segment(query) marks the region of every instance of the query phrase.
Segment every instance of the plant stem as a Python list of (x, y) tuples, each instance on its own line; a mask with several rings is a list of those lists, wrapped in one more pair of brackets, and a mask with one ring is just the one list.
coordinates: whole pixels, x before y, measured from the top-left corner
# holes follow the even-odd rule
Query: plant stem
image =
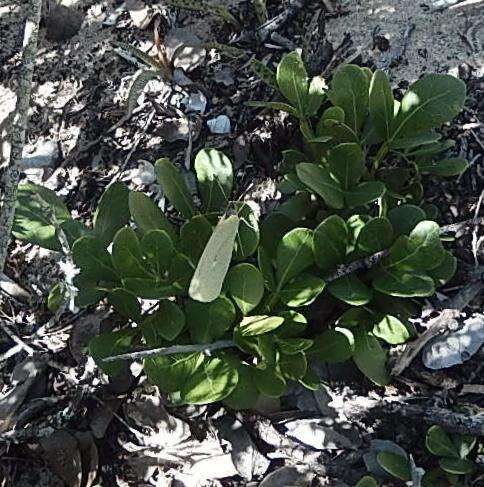
[(24, 146), (30, 100), (32, 80), (37, 49), (38, 32), (42, 5), (42, 0), (30, 0), (27, 7), (26, 20), (24, 31), (22, 62), (19, 77), (15, 115), (12, 122), (10, 139), (11, 143), (9, 161), (4, 177), (4, 185), (3, 200), (0, 215), (0, 273), (4, 269), (13, 223), (17, 198), (17, 191), (20, 178), (19, 164), (21, 160)]
[(222, 340), (207, 344), (179, 345), (138, 351), (107, 357), (101, 360), (105, 362), (112, 362), (118, 360), (131, 360), (150, 357), (155, 355), (162, 356), (180, 353), (189, 353), (200, 352), (207, 355), (216, 350), (235, 347), (235, 343), (231, 340)]

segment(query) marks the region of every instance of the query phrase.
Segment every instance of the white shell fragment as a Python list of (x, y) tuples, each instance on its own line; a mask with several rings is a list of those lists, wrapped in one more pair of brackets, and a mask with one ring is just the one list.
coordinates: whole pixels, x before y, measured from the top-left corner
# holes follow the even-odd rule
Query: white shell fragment
[(225, 115), (220, 115), (215, 118), (207, 121), (207, 125), (211, 133), (216, 134), (228, 134), (231, 132), (231, 128), (230, 119)]
[(484, 343), (484, 314), (480, 313), (476, 313), (464, 321), (464, 326), (459, 330), (434, 339), (425, 347), (422, 358), (424, 365), (428, 368), (436, 370), (450, 367), (463, 363), (474, 355)]

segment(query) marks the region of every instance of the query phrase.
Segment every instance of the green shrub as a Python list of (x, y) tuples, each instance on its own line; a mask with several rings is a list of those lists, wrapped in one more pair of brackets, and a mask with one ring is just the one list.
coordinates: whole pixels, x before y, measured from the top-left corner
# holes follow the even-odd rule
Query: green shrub
[[(194, 162), (199, 198), (194, 198), (181, 172), (167, 159), (158, 159), (154, 169), (172, 210), (164, 213), (150, 198), (119, 183), (111, 184), (100, 199), (91, 227), (72, 219), (68, 210), (53, 192), (36, 185), (24, 185), (20, 190), (14, 233), (19, 238), (57, 250), (69, 252), (80, 271), (75, 280), (78, 306), (89, 306), (105, 300), (125, 319), (120, 329), (94, 338), (89, 349), (103, 371), (113, 376), (120, 371), (120, 361), (106, 362), (102, 358), (127, 352), (140, 344), (149, 348), (211, 343), (224, 339), (224, 349), (153, 356), (144, 359), (145, 374), (175, 403), (206, 403), (223, 400), (233, 408), (251, 408), (260, 394), (276, 398), (284, 393), (288, 381), (297, 381), (310, 388), (317, 387), (317, 379), (309, 366), (312, 359), (335, 362), (353, 359), (358, 368), (378, 386), (389, 383), (386, 344), (403, 344), (413, 333), (408, 320), (417, 308), (411, 298), (429, 296), (453, 275), (457, 261), (442, 245), (439, 227), (422, 200), (421, 173), (448, 175), (459, 173), (465, 166), (461, 160), (449, 159), (437, 164), (436, 157), (449, 146), (432, 130), (459, 113), (466, 93), (461, 82), (445, 75), (430, 75), (411, 86), (400, 105), (395, 102), (384, 74), (353, 66), (344, 66), (335, 73), (330, 90), (319, 76), (308, 82), (304, 67), (296, 52), (284, 57), (276, 74), (258, 66), (258, 71), (277, 85), (290, 104), (275, 101), (264, 105), (285, 110), (301, 119), (302, 150), (288, 149), (281, 165), (280, 189), (286, 200), (260, 223), (250, 204), (232, 200), (233, 170), (228, 157), (214, 149), (199, 151)], [(322, 295), (336, 303), (334, 317), (315, 334), (307, 332), (309, 314), (301, 311)], [(155, 300), (155, 306), (144, 312), (143, 300)], [(130, 320), (137, 326), (122, 326)]]

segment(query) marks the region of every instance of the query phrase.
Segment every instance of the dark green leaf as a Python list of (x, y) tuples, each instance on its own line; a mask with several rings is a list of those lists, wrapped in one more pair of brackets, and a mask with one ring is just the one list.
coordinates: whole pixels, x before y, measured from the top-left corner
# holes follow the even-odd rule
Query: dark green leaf
[(388, 218), (392, 224), (395, 235), (409, 234), (414, 229), (417, 224), (426, 219), (426, 214), (420, 207), (409, 204), (403, 204), (391, 209), (388, 213)]
[(270, 258), (267, 252), (263, 247), (259, 247), (257, 257), (259, 268), (262, 274), (264, 282), (266, 289), (270, 290), (274, 290), (276, 286), (275, 278), (274, 273), (274, 269)]
[(126, 317), (129, 318), (135, 322), (139, 322), (139, 320), (141, 313), (141, 306), (138, 300), (135, 295), (121, 288), (118, 288), (111, 291), (108, 295), (108, 301), (114, 308), (117, 312)]
[(148, 346), (153, 347), (159, 347), (163, 345), (163, 340), (173, 341), (179, 335), (185, 326), (185, 315), (178, 305), (171, 301), (165, 299), (160, 301), (157, 310), (146, 317), (141, 325), (143, 336)]
[(303, 191), (293, 196), (283, 203), (277, 208), (278, 213), (280, 213), (286, 216), (290, 219), (297, 224), (306, 217), (306, 215), (310, 212), (312, 208), (310, 195), (307, 191)]
[(319, 165), (312, 163), (299, 163), (296, 168), (297, 175), (301, 182), (306, 185), (309, 189), (313, 191), (323, 199), (327, 205), (333, 208), (340, 209), (344, 207), (344, 193), (339, 182), (332, 178), (328, 170)]
[(376, 70), (373, 74), (369, 89), (369, 111), (371, 122), (376, 133), (384, 140), (389, 140), (391, 136), (392, 124), (394, 116), (394, 99), (391, 87), (388, 79), (385, 73), (380, 70)]
[(390, 376), (386, 368), (387, 356), (386, 351), (382, 348), (377, 339), (360, 328), (355, 335), (355, 349), (353, 359), (360, 371), (372, 381), (376, 384), (382, 386), (387, 385), (390, 381)]
[(128, 200), (129, 198), (129, 191), (127, 187), (124, 183), (117, 182), (110, 185), (105, 191), (101, 197), (93, 219), (94, 234), (103, 244), (106, 248), (111, 243), (117, 231), (128, 223), (130, 215)]
[(314, 250), (314, 257), (317, 265), (324, 271), (328, 271), (345, 262), (346, 253), (348, 244), (348, 232), (346, 224), (342, 218), (337, 215), (331, 215), (318, 225), (314, 232), (314, 240), (313, 244)]
[(417, 147), (423, 145), (431, 144), (437, 142), (441, 137), (441, 135), (437, 133), (429, 132), (410, 137), (394, 140), (389, 144), (390, 149), (409, 149)]
[(378, 463), (382, 468), (393, 476), (399, 479), (406, 481), (411, 480), (412, 477), (408, 459), (402, 456), (392, 452), (386, 451), (382, 451), (377, 454), (377, 459)]
[(344, 328), (335, 327), (335, 329), (326, 331), (321, 334), (314, 337), (312, 348), (307, 352), (313, 357), (321, 361), (331, 363), (343, 362), (349, 359), (353, 355), (354, 349), (354, 336), (350, 331)]
[(307, 369), (307, 361), (304, 353), (300, 353), (292, 354), (288, 355), (288, 354), (281, 353), (279, 360), (279, 364), (280, 370), (284, 378), (296, 381), (304, 377), (306, 373)]
[(454, 275), (456, 271), (457, 267), (457, 260), (450, 252), (446, 251), (444, 253), (444, 257), (439, 265), (435, 268), (427, 271), (428, 276), (430, 276), (434, 281), (436, 286), (441, 286), (447, 283)]
[(202, 149), (196, 156), (194, 165), (197, 177), (199, 189), (203, 205), (204, 211), (219, 211), (224, 208), (227, 204), (231, 194), (233, 185), (233, 176), (232, 165), (227, 156), (215, 149)]
[(259, 226), (257, 217), (250, 205), (243, 203), (236, 203), (235, 206), (239, 219), (239, 223), (234, 245), (234, 260), (242, 260), (252, 255), (256, 250), (259, 243)]
[(418, 162), (417, 164), (420, 172), (427, 173), (443, 177), (448, 177), (457, 176), (464, 172), (468, 167), (469, 164), (467, 160), (462, 158), (450, 158), (445, 160)]
[(197, 215), (190, 219), (181, 227), (180, 234), (180, 248), (184, 255), (188, 257), (194, 266), (197, 264), (213, 232), (212, 226), (208, 220), (204, 215)]
[(363, 476), (358, 482), (355, 487), (378, 487), (378, 484), (374, 478), (370, 476)]
[(261, 393), (269, 397), (279, 398), (283, 394), (286, 388), (286, 382), (279, 371), (272, 367), (268, 367), (264, 369), (252, 368), (253, 380)]
[(278, 245), (284, 235), (295, 227), (295, 223), (286, 216), (276, 212), (272, 212), (261, 224), (261, 245), (269, 256), (275, 258)]
[(236, 388), (224, 399), (224, 403), (229, 407), (237, 410), (250, 409), (255, 406), (259, 394), (251, 372), (251, 366), (239, 364), (237, 368), (238, 374), (238, 382)]
[(243, 315), (249, 314), (260, 302), (264, 293), (264, 279), (260, 271), (254, 265), (247, 263), (241, 263), (231, 268), (227, 275), (226, 282), (227, 290), (241, 311)]
[(337, 298), (348, 304), (355, 306), (360, 306), (368, 303), (372, 297), (372, 290), (354, 275), (350, 274), (330, 282), (327, 287), (330, 293)]
[(443, 429), (443, 428), (437, 425), (434, 425), (429, 428), (426, 434), (425, 443), (428, 450), (433, 454), (437, 456), (459, 458), (459, 451), (456, 446), (452, 441), (450, 437)]
[(345, 197), (346, 203), (348, 207), (353, 208), (365, 205), (381, 197), (385, 193), (386, 189), (384, 184), (378, 181), (369, 181), (361, 183), (349, 191), (345, 192)]
[(357, 249), (362, 253), (368, 255), (375, 253), (390, 247), (393, 241), (393, 229), (389, 220), (384, 217), (378, 217), (370, 220), (359, 232), (356, 244)]
[(141, 248), (143, 255), (156, 275), (161, 278), (164, 278), (166, 272), (170, 267), (175, 251), (172, 240), (166, 231), (162, 230), (149, 230), (143, 237), (141, 243)]
[(175, 240), (175, 230), (159, 207), (147, 196), (143, 193), (130, 191), (129, 196), (129, 209), (132, 217), (138, 228), (144, 233), (153, 230), (165, 230), (171, 238)]
[(112, 249), (112, 256), (113, 264), (118, 274), (123, 278), (153, 278), (152, 274), (147, 269), (142, 257), (141, 247), (136, 233), (130, 227), (124, 227), (117, 232), (114, 238)]
[(313, 240), (313, 232), (305, 228), (296, 228), (287, 233), (280, 242), (277, 249), (277, 256), (276, 260), (278, 285), (281, 289), (288, 281), (313, 264), (314, 261), (312, 248)]
[(196, 211), (194, 207), (192, 197), (184, 179), (182, 175), (174, 165), (166, 158), (161, 158), (155, 162), (155, 173), (157, 178), (163, 189), (164, 193), (172, 205), (187, 219), (191, 218), (195, 215)]
[(309, 274), (303, 273), (295, 277), (285, 285), (279, 293), (280, 298), (287, 306), (292, 307), (306, 306), (312, 303), (321, 293), (324, 289), (325, 283), (322, 279)]
[(124, 278), (122, 281), (124, 287), (138, 297), (145, 299), (162, 299), (171, 297), (179, 293), (180, 289), (171, 284), (166, 281), (160, 281), (153, 278)]
[(121, 354), (129, 351), (134, 334), (133, 330), (130, 329), (104, 333), (91, 339), (89, 343), (89, 351), (99, 368), (108, 375), (113, 377), (118, 375), (123, 370), (123, 366), (126, 365), (126, 361), (118, 360), (111, 362), (104, 362), (102, 359), (107, 357)]
[(446, 472), (452, 474), (461, 475), (465, 475), (473, 472), (475, 468), (474, 463), (471, 461), (466, 459), (450, 458), (440, 458), (439, 463), (440, 467)]
[(186, 306), (186, 318), (191, 337), (196, 343), (209, 343), (222, 337), (234, 322), (236, 315), (235, 307), (230, 300), (223, 296), (209, 303), (202, 303), (194, 301), (189, 301)]
[(342, 188), (346, 190), (355, 185), (361, 178), (365, 171), (364, 154), (359, 144), (355, 143), (344, 143), (336, 146), (330, 150), (328, 158), (329, 169), (331, 173), (340, 183)]
[(283, 338), (288, 338), (300, 336), (302, 332), (306, 329), (307, 325), (307, 319), (301, 314), (297, 312), (292, 310), (282, 311), (278, 313), (284, 320), (283, 324), (276, 330), (276, 336)]
[(313, 345), (313, 341), (309, 339), (301, 338), (284, 338), (286, 339), (279, 338), (277, 341), (277, 346), (282, 353), (289, 355), (295, 354), (306, 351), (308, 349)]
[(117, 281), (118, 277), (114, 269), (111, 257), (105, 248), (102, 242), (93, 237), (82, 237), (75, 242), (72, 250), (73, 254), (73, 259), (76, 265), (90, 278), (96, 281)]
[(376, 290), (388, 295), (399, 297), (424, 297), (431, 296), (435, 291), (433, 279), (427, 276), (412, 274), (401, 272), (390, 271), (382, 267), (377, 276), (373, 279), (373, 286)]
[(246, 105), (252, 107), (269, 108), (286, 112), (295, 117), (299, 117), (298, 111), (290, 105), (282, 102), (266, 102), (250, 101), (246, 103)]
[(399, 113), (394, 123), (393, 138), (401, 138), (431, 129), (439, 127), (444, 123), (454, 118), (462, 109), (466, 95), (466, 87), (462, 81), (450, 75), (444, 74), (428, 74), (410, 86), (402, 100)]

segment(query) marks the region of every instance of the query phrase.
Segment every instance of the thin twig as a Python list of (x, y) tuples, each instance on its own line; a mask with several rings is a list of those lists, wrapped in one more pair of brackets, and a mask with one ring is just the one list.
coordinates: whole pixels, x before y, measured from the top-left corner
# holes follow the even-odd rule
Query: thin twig
[(231, 340), (221, 340), (208, 344), (180, 345), (174, 345), (174, 346), (143, 350), (107, 357), (102, 360), (105, 362), (111, 362), (117, 360), (130, 360), (146, 358), (156, 355), (161, 356), (170, 355), (180, 353), (191, 353), (200, 352), (208, 355), (213, 351), (227, 348), (231, 348), (235, 346), (235, 343)]
[(33, 355), (34, 353), (34, 349), (27, 344), (10, 330), (6, 324), (2, 321), (0, 321), (0, 327), (3, 331), (16, 345), (22, 349), (29, 355)]
[(4, 178), (4, 190), (0, 216), (0, 272), (4, 270), (8, 247), (10, 240), (17, 198), (17, 191), (20, 178), (19, 163), (21, 161), (28, 121), (32, 80), (37, 50), (38, 33), (42, 4), (42, 0), (30, 0), (28, 6), (24, 34), (21, 70), (19, 76), (19, 83), (17, 94), (16, 112), (11, 126), (11, 146), (9, 162)]

